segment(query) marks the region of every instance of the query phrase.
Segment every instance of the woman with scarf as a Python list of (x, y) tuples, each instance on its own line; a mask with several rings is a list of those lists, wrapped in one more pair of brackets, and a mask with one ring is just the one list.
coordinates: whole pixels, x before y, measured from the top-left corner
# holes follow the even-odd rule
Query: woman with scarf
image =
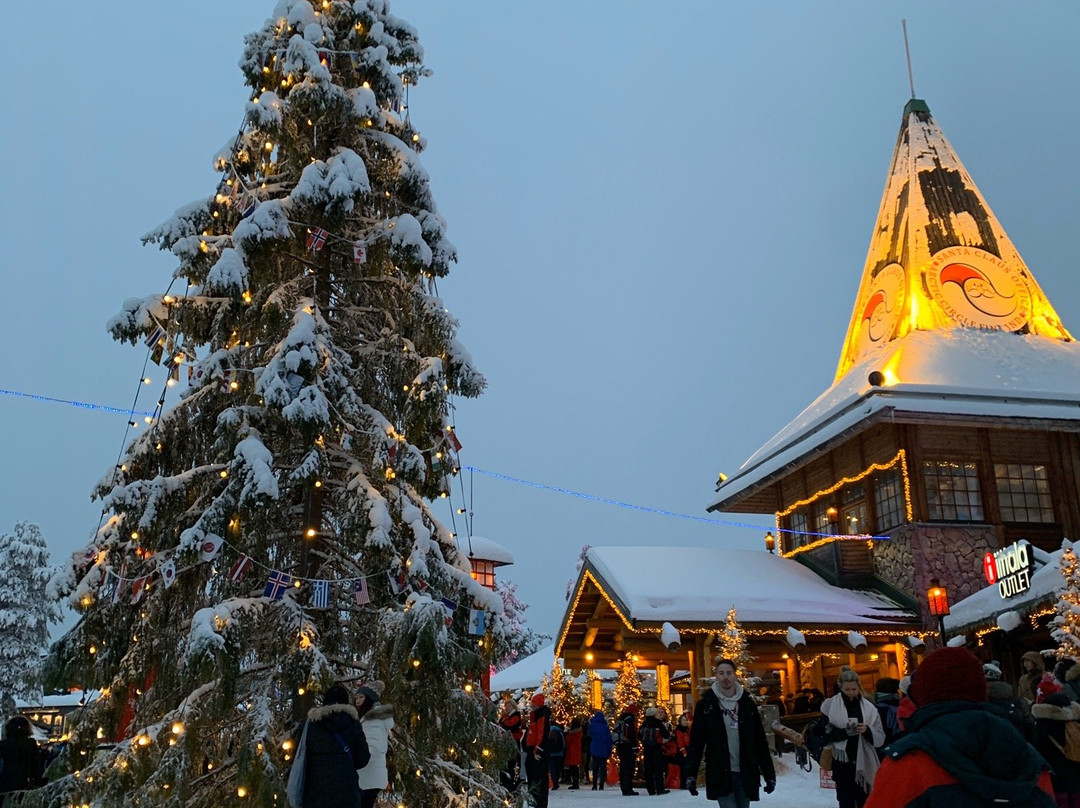
[(836, 788), (836, 797), (840, 808), (862, 808), (872, 787), (879, 764), (876, 748), (884, 743), (885, 734), (876, 705), (864, 697), (858, 673), (850, 668), (843, 668), (837, 682), (840, 693), (822, 702), (821, 711), (831, 724), (832, 775)]

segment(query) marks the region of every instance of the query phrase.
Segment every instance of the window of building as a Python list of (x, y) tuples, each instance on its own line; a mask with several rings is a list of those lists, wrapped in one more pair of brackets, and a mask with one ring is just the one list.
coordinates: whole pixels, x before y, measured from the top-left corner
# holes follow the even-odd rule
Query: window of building
[(967, 522), (984, 520), (983, 509), (976, 465), (974, 462), (941, 461), (925, 461), (923, 465), (923, 474), (926, 491), (929, 518), (934, 521), (948, 521)]
[(484, 586), (494, 590), (495, 584), (495, 563), (489, 560), (471, 559), (472, 571), (472, 577)]
[(903, 524), (906, 520), (906, 511), (903, 482), (900, 471), (895, 468), (877, 475), (874, 479), (874, 499), (877, 524), (875, 528), (879, 531), (886, 531)]
[(865, 486), (861, 484), (845, 487), (841, 494), (840, 523), (840, 531), (849, 535), (855, 535), (867, 533), (869, 529), (867, 517), (866, 492)]
[[(824, 535), (833, 535), (835, 531), (828, 512), (829, 506), (827, 502), (820, 502), (815, 507), (814, 513), (813, 532)], [(809, 537), (816, 540), (822, 536)]]
[(995, 476), (1002, 517), (1004, 522), (1041, 523), (1049, 523), (1054, 521), (1054, 516), (1046, 467), (1042, 465), (1022, 464), (995, 464)]
[(790, 528), (793, 532), (790, 536), (789, 542), (792, 547), (798, 547), (803, 546), (809, 543), (810, 537), (806, 535), (809, 528), (807, 514), (802, 510), (791, 513), (790, 520)]

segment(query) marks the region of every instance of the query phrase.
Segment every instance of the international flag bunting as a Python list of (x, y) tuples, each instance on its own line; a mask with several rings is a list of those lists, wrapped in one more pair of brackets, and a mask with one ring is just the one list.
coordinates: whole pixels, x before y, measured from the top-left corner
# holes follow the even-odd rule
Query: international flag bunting
[(180, 369), (180, 365), (174, 361), (171, 365), (169, 375), (169, 380), (176, 382), (179, 382)]
[(366, 245), (362, 242), (358, 241), (353, 243), (353, 259), (356, 264), (366, 264)]
[(206, 536), (200, 547), (200, 557), (202, 561), (212, 561), (218, 554), (222, 545), (223, 541), (222, 537), (211, 534)]
[(402, 594), (406, 587), (406, 581), (404, 572), (399, 573), (396, 575), (392, 572), (388, 572), (387, 574), (392, 592), (396, 595)]
[(311, 607), (317, 609), (325, 609), (329, 608), (330, 592), (330, 580), (317, 580), (312, 582), (311, 591)]
[(170, 560), (161, 565), (159, 572), (161, 576), (163, 585), (166, 589), (170, 588), (175, 581), (177, 573), (174, 560)]
[(447, 437), (456, 452), (460, 452), (462, 448), (462, 445), (458, 439), (455, 432), (452, 428), (448, 428)]
[(152, 350), (150, 358), (155, 364), (160, 365), (163, 359), (164, 353), (164, 347), (159, 340)]
[(139, 602), (146, 588), (148, 580), (148, 576), (142, 576), (135, 579), (132, 584), (132, 593), (131, 604), (133, 605)]
[(306, 244), (307, 249), (314, 251), (318, 251), (323, 248), (329, 235), (326, 230), (319, 228), (314, 228), (309, 235)]
[(275, 600), (280, 600), (288, 589), (292, 586), (292, 581), (290, 576), (280, 571), (272, 571), (268, 579), (266, 586), (264, 590), (263, 597)]
[(358, 605), (362, 605), (372, 602), (368, 590), (366, 578), (359, 578), (354, 580), (354, 592), (356, 601)]
[(251, 216), (254, 212), (257, 206), (257, 201), (253, 196), (249, 201), (247, 205), (243, 210), (241, 216), (242, 219), (245, 219)]
[(445, 611), (445, 625), (449, 627), (453, 620), (454, 611), (456, 608), (456, 602), (444, 597), (441, 602)]
[(110, 600), (115, 602), (119, 582), (116, 580), (115, 575), (111, 570), (106, 570), (104, 582), (102, 584), (100, 592), (102, 600)]
[(485, 612), (481, 609), (470, 609), (468, 628), (468, 633), (473, 636), (482, 636), (485, 632)]
[(233, 384), (235, 384), (237, 380), (237, 371), (233, 368), (229, 368), (224, 371), (222, 378), (222, 390), (227, 392), (233, 389)]
[(145, 345), (149, 348), (156, 346), (159, 342), (165, 338), (167, 332), (159, 324), (155, 323), (155, 327), (148, 336), (144, 340)]
[(253, 563), (252, 559), (248, 555), (241, 554), (230, 570), (229, 577), (232, 581), (237, 582), (241, 580), (249, 571)]
[(332, 67), (333, 61), (333, 54), (329, 51), (322, 50), (317, 52), (320, 63), (328, 68)]

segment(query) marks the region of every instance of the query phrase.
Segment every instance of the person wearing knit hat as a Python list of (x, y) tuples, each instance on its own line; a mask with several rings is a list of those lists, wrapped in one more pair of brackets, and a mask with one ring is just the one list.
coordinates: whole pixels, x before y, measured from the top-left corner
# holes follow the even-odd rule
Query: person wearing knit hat
[(908, 693), (918, 708), (907, 721), (908, 732), (884, 748), (884, 758), (865, 808), (905, 808), (912, 805), (977, 806), (1000, 804), (1055, 808), (1048, 765), (1008, 720), (985, 705), (987, 682), (981, 662), (965, 647), (945, 647), (930, 653), (916, 670)]
[(530, 699), (529, 721), (523, 741), (523, 747), (525, 755), (525, 768), (531, 804), (535, 808), (547, 808), (548, 802), (550, 757), (548, 743), (551, 725), (551, 713), (545, 702), (545, 695), (541, 692), (536, 692)]

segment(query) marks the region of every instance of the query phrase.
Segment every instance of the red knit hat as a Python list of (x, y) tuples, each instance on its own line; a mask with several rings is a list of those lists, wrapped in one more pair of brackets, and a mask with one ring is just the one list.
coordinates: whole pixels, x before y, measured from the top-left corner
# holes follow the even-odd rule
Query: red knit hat
[(1043, 675), (1036, 689), (1037, 703), (1044, 703), (1049, 696), (1062, 692), (1062, 687), (1055, 680), (1053, 674), (1046, 672)]
[(638, 710), (638, 705), (635, 703), (631, 703), (626, 706), (626, 711), (630, 713), (636, 713)]
[(910, 698), (920, 707), (930, 703), (946, 701), (964, 701), (979, 702), (987, 700), (987, 686), (981, 662), (967, 648), (955, 647), (944, 647), (928, 655), (915, 671), (909, 694)]
[(542, 707), (545, 703), (545, 694), (538, 692), (532, 696), (531, 700), (531, 704), (536, 707)]

